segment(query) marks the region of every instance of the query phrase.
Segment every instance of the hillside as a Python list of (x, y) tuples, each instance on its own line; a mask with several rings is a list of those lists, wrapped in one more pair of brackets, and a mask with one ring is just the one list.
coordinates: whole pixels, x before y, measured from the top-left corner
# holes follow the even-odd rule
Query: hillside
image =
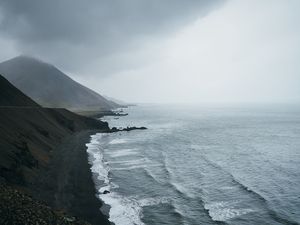
[(15, 86), (43, 107), (66, 108), (73, 111), (87, 110), (96, 111), (106, 111), (118, 107), (119, 105), (106, 99), (99, 94), (73, 80), (54, 66), (36, 59), (26, 56), (20, 56), (1, 63), (0, 64), (0, 73)]
[[(40, 214), (34, 209), (34, 205), (42, 205), (34, 200), (35, 199), (46, 203), (55, 210), (60, 210), (79, 217), (93, 224), (108, 224), (107, 218), (98, 211), (102, 203), (96, 199), (94, 185), (87, 158), (85, 143), (89, 141), (89, 134), (98, 131), (109, 131), (108, 124), (88, 117), (81, 116), (62, 108), (42, 108), (16, 88), (0, 75), (0, 195), (1, 199), (10, 198), (0, 205), (0, 224), (19, 224), (18, 222), (25, 214), (29, 220), (34, 219), (33, 214), (46, 216), (38, 219), (47, 221), (54, 219), (60, 220), (60, 216), (49, 209)], [(20, 203), (20, 195), (13, 191), (7, 196), (7, 187), (19, 189), (35, 198), (31, 200), (25, 197), (26, 202), (31, 205), (32, 214), (28, 215), (28, 208)], [(78, 224), (73, 222), (65, 224)], [(13, 209), (18, 210), (16, 214)], [(13, 214), (13, 217), (6, 217)]]
[(39, 107), (39, 105), (20, 91), (17, 89), (11, 84), (2, 76), (0, 74), (0, 88), (1, 92), (0, 99), (0, 106), (14, 107), (15, 106), (34, 107)]

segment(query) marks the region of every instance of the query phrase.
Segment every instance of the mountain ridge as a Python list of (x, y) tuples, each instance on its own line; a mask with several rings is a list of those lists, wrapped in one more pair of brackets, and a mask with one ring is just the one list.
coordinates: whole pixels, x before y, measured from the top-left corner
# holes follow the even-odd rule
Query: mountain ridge
[(120, 107), (118, 104), (106, 99), (96, 92), (75, 81), (57, 68), (55, 66), (38, 59), (28, 56), (21, 55), (0, 63), (0, 73), (10, 82), (28, 96), (43, 107), (64, 108), (74, 111), (82, 110), (101, 111), (105, 111)]
[(3, 107), (40, 107), (40, 106), (27, 96), (23, 93), (17, 89), (6, 79), (0, 74), (0, 88), (1, 92), (0, 99), (0, 106)]

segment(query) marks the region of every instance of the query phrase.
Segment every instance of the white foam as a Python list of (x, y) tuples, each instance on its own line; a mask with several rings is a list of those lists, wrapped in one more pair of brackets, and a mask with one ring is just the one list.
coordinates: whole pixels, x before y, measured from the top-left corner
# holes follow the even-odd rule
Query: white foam
[(111, 207), (109, 220), (117, 225), (145, 225), (141, 220), (142, 216), (142, 207), (147, 206), (151, 206), (161, 204), (169, 203), (171, 200), (165, 197), (159, 198), (149, 198), (137, 200), (137, 198), (131, 197), (126, 197), (119, 195), (116, 193), (111, 193), (105, 194), (100, 195), (101, 198), (105, 203), (110, 205)]
[[(91, 171), (97, 175), (97, 179), (104, 181), (105, 186), (99, 188), (99, 198), (103, 200), (105, 204), (107, 204), (111, 206), (109, 213), (109, 220), (117, 225), (145, 225), (141, 220), (142, 214), (142, 206), (135, 198), (125, 197), (116, 193), (111, 190), (119, 187), (109, 180), (109, 173), (110, 169), (105, 161), (104, 161), (102, 151), (100, 144), (101, 134), (91, 135), (90, 143), (86, 144), (89, 157), (89, 161), (91, 165)], [(110, 193), (102, 194), (105, 190), (111, 191)], [(142, 163), (137, 161), (136, 163)], [(132, 161), (131, 164), (134, 164)], [(117, 143), (121, 143), (120, 141)]]
[[(161, 165), (157, 164), (154, 164), (146, 157), (143, 158), (126, 160), (115, 160), (109, 161), (109, 164), (118, 164), (118, 167), (114, 166), (110, 169), (113, 170), (129, 170), (141, 168), (146, 169), (152, 167), (156, 167)], [(126, 150), (121, 150), (126, 152), (122, 153), (124, 154), (120, 154), (121, 152), (116, 153), (118, 154), (110, 153), (109, 154), (110, 156), (114, 156), (115, 159), (117, 155), (118, 156), (123, 156), (128, 154), (132, 154), (135, 152), (130, 152), (132, 151), (128, 149)], [(120, 149), (119, 151), (121, 151)]]
[(103, 159), (103, 155), (100, 148), (100, 144), (99, 141), (101, 137), (101, 134), (91, 135), (91, 139), (90, 143), (86, 144), (87, 148), (87, 151), (89, 155), (89, 161), (91, 165), (91, 171), (95, 174), (96, 174), (98, 179), (104, 181), (105, 185), (109, 183), (109, 176), (108, 178), (109, 171), (109, 167), (105, 164)]
[(127, 198), (120, 195), (116, 193), (107, 193), (109, 194), (104, 194), (100, 195), (100, 197), (105, 203), (106, 204), (110, 205), (111, 207), (109, 214), (109, 220), (117, 225), (143, 225), (145, 224), (141, 221), (142, 213), (142, 208), (138, 201), (133, 198)]
[(128, 142), (127, 141), (127, 139), (117, 138), (109, 142), (109, 144), (120, 144)]
[(144, 207), (145, 206), (151, 206), (155, 205), (164, 204), (170, 203), (170, 199), (166, 197), (162, 197), (160, 198), (147, 198), (139, 200), (139, 202), (140, 206)]
[(253, 209), (247, 208), (236, 208), (234, 205), (235, 202), (229, 202), (221, 201), (219, 202), (215, 202), (207, 204), (205, 204), (205, 208), (209, 211), (209, 214), (214, 221), (224, 221), (243, 215), (254, 211)]
[(140, 160), (136, 160), (122, 161), (117, 161), (112, 163), (120, 163), (120, 167), (113, 167), (112, 170), (130, 170), (142, 168), (145, 170), (146, 170), (151, 167), (160, 167), (160, 165), (158, 164), (153, 164), (147, 163), (147, 160), (143, 160), (144, 159)]
[(137, 149), (119, 149), (121, 150), (111, 151), (107, 153), (107, 154), (112, 157), (121, 157), (131, 155), (136, 155), (138, 154)]
[(149, 163), (149, 159), (145, 158), (141, 158), (141, 159), (124, 160), (116, 161), (110, 161), (110, 164), (121, 164), (126, 166), (137, 165), (146, 165), (144, 164)]
[(120, 171), (123, 170), (130, 170), (142, 168), (145, 168), (145, 165), (138, 165), (136, 166), (122, 167), (117, 167), (112, 169), (115, 170)]
[(221, 190), (230, 190), (237, 189), (237, 187), (235, 186), (223, 186), (225, 187), (220, 187)]

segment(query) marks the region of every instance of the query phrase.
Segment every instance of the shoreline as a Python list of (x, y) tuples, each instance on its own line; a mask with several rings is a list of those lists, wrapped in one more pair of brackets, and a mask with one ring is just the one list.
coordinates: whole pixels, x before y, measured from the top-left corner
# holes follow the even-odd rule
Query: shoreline
[(96, 110), (94, 111), (75, 111), (77, 114), (93, 118), (98, 119), (102, 118), (106, 116), (116, 116), (114, 117), (126, 116), (129, 114), (127, 113), (123, 113), (123, 107), (122, 110), (116, 111), (111, 110), (103, 111)]
[(140, 212), (142, 206), (138, 202), (134, 202), (129, 198), (118, 193), (114, 188), (118, 188), (118, 185), (111, 182), (109, 174), (110, 169), (109, 165), (105, 162), (104, 157), (104, 153), (102, 147), (101, 147), (103, 143), (101, 141), (103, 133), (99, 133), (91, 135), (90, 142), (86, 146), (88, 147), (87, 152), (89, 156), (89, 162), (91, 166), (91, 172), (93, 173), (93, 177), (95, 181), (95, 186), (98, 191), (98, 198), (104, 203), (101, 211), (109, 214), (109, 221), (113, 224), (117, 225), (128, 224), (137, 224), (141, 225), (144, 224), (141, 219), (139, 212)]
[[(91, 175), (92, 177), (95, 189), (95, 196), (101, 203), (102, 201), (102, 205), (99, 209), (103, 214), (109, 218), (109, 214), (110, 212), (111, 206), (107, 204), (101, 199), (100, 195), (103, 194), (100, 190), (101, 189), (100, 187), (104, 188), (106, 184), (107, 186), (108, 180), (108, 171), (107, 171), (103, 168), (94, 168), (95, 161), (103, 161), (103, 157), (97, 157), (98, 155), (102, 156), (102, 153), (99, 154), (100, 150), (98, 146), (100, 144), (97, 139), (96, 141), (95, 138), (96, 138), (103, 134), (103, 132), (98, 132), (89, 135), (89, 141), (85, 144), (86, 148), (86, 152)], [(106, 179), (100, 179), (104, 177), (100, 175), (104, 170)], [(110, 222), (113, 224), (111, 221)]]
[(52, 163), (49, 164), (49, 169), (45, 171), (41, 171), (39, 182), (32, 186), (33, 190), (36, 185), (40, 191), (37, 190), (32, 193), (35, 198), (44, 200), (55, 209), (62, 210), (70, 214), (93, 224), (113, 225), (108, 220), (108, 216), (103, 214), (100, 209), (105, 204), (97, 196), (97, 192), (88, 158), (86, 143), (90, 142), (90, 135), (101, 132), (98, 130), (91, 130), (87, 131), (82, 131), (68, 137), (56, 148)]
[[(88, 158), (88, 154), (86, 144), (90, 142), (90, 136), (97, 133), (109, 133), (128, 130), (140, 129), (136, 127), (121, 130), (117, 129), (115, 130), (109, 129), (108, 123), (91, 118), (79, 116), (64, 109), (34, 108), (25, 108), (9, 108), (1, 110), (2, 120), (6, 122), (1, 124), (7, 131), (0, 134), (0, 145), (5, 149), (14, 148), (6, 153), (16, 154), (20, 151), (27, 151), (27, 155), (22, 156), (21, 160), (18, 155), (15, 163), (11, 158), (7, 158), (7, 162), (17, 164), (11, 168), (21, 167), (16, 172), (12, 171), (13, 176), (9, 176), (5, 174), (1, 174), (0, 179), (0, 183), (3, 183), (32, 197), (32, 201), (41, 202), (54, 211), (68, 215), (75, 218), (75, 223), (79, 221), (85, 221), (96, 225), (112, 225), (113, 223), (108, 220), (110, 206), (100, 199), (96, 185)], [(18, 129), (19, 135), (17, 138), (12, 134)], [(12, 124), (7, 123), (13, 118), (16, 123)], [(2, 151), (2, 157), (4, 160), (6, 151)], [(20, 208), (19, 210), (26, 212), (26, 208)], [(43, 220), (47, 221), (47, 216), (45, 213)], [(10, 207), (8, 203), (1, 208)], [(9, 219), (12, 221), (19, 218)], [(17, 145), (19, 140), (22, 143)], [(16, 202), (19, 200), (16, 195)], [(11, 214), (15, 214), (12, 210)]]

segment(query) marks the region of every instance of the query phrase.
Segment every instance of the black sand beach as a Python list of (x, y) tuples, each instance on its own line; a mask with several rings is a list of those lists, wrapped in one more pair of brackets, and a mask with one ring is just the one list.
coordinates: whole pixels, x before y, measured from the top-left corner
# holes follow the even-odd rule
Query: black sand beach
[[(89, 140), (90, 134), (98, 132), (108, 131), (107, 125), (96, 120), (78, 116), (64, 110), (47, 109), (39, 108), (6, 108), (0, 110), (1, 119), (0, 146), (1, 150), (0, 155), (0, 182), (12, 188), (20, 191), (33, 197), (32, 201), (38, 200), (53, 210), (57, 210), (84, 221), (94, 224), (110, 224), (106, 217), (100, 211), (101, 204), (100, 200), (96, 198), (96, 192), (88, 162), (87, 154), (85, 145)], [(15, 207), (8, 205), (12, 203), (8, 202), (0, 208), (0, 218), (6, 218), (5, 215), (6, 208), (14, 209)], [(12, 221), (3, 224), (16, 224), (19, 219), (16, 214)], [(44, 215), (48, 215), (52, 218), (52, 214), (44, 213), (42, 220), (49, 221)], [(27, 206), (18, 209), (26, 214), (27, 210)], [(14, 202), (18, 202), (20, 195), (17, 195)], [(77, 224), (79, 220), (76, 220), (70, 224)], [(15, 214), (12, 210), (11, 214)]]
[(53, 208), (62, 209), (68, 213), (84, 219), (92, 224), (110, 224), (107, 219), (107, 217), (100, 213), (100, 208), (102, 204), (98, 198), (96, 198), (96, 192), (94, 183), (92, 179), (92, 175), (88, 161), (85, 143), (89, 142), (90, 135), (95, 133), (97, 131), (82, 131), (66, 138), (54, 151), (53, 158), (48, 168), (40, 172), (38, 182), (32, 186), (32, 189), (37, 191), (33, 192), (35, 198), (46, 200)]
[[(78, 116), (65, 110), (36, 108), (2, 108), (0, 111), (1, 120), (0, 143), (0, 183), (19, 191), (32, 197), (33, 202), (37, 200), (36, 206), (41, 202), (52, 210), (66, 213), (71, 217), (77, 219), (67, 224), (82, 224), (77, 221), (86, 221), (92, 224), (110, 224), (107, 218), (99, 211), (102, 204), (96, 197), (96, 192), (88, 162), (86, 148), (85, 144), (89, 142), (90, 135), (97, 132), (108, 132), (107, 124), (89, 118)], [(14, 214), (13, 210), (17, 207), (10, 205), (12, 203), (6, 200), (6, 204), (0, 206), (0, 218), (7, 218), (7, 209), (11, 209), (10, 214)], [(55, 214), (45, 211), (40, 219), (44, 221), (52, 221)], [(16, 216), (8, 218), (13, 220), (3, 222), (3, 224), (18, 224), (18, 213)], [(18, 206), (18, 212), (23, 210), (25, 214), (28, 210), (26, 204), (23, 208)], [(19, 202), (20, 195), (15, 195), (9, 199), (16, 199), (12, 202)], [(34, 216), (35, 210), (32, 210)], [(54, 222), (52, 224), (58, 224)]]
[(62, 108), (42, 108), (12, 85), (5, 79), (0, 76), (0, 183), (1, 187), (0, 192), (0, 212), (1, 224), (87, 224), (109, 224), (108, 220), (100, 211), (101, 203), (96, 197), (96, 192), (91, 173), (85, 145), (88, 141), (91, 133), (100, 132), (109, 132), (108, 124), (88, 117), (81, 116)]

